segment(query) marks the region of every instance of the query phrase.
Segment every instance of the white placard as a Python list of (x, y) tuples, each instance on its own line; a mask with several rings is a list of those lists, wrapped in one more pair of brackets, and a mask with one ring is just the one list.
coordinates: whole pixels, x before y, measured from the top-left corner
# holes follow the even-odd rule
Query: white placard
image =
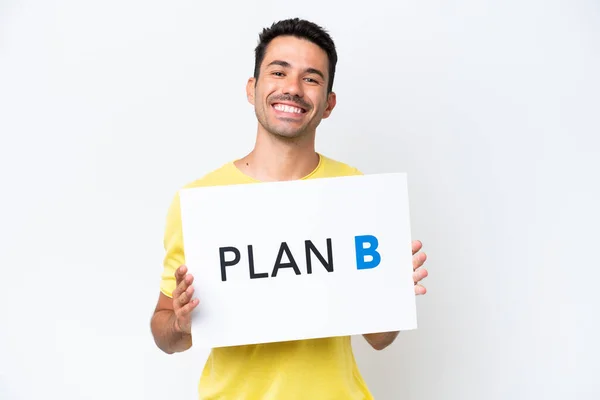
[(192, 332), (194, 343), (206, 347), (217, 347), (413, 329), (417, 327), (415, 296), (414, 291), (408, 194), (406, 174), (393, 173), (304, 180), (181, 189), (180, 195), (186, 264), (194, 278), (195, 295), (201, 300), (192, 317)]

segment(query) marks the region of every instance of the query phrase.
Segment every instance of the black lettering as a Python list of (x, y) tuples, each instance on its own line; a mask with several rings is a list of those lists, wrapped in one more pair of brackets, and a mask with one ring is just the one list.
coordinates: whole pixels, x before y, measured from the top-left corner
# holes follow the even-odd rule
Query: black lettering
[(329, 272), (333, 272), (333, 264), (332, 243), (330, 237), (327, 240), (327, 251), (328, 261), (326, 261), (319, 251), (315, 247), (311, 240), (306, 240), (305, 243), (306, 260), (307, 266), (307, 273), (312, 275), (311, 251), (315, 254), (321, 263), (325, 268)]
[[(226, 281), (226, 272), (225, 267), (230, 266), (237, 264), (240, 260), (240, 253), (238, 249), (234, 247), (219, 247), (220, 257), (221, 275), (222, 281)], [(225, 261), (225, 252), (233, 252), (235, 256), (232, 261)]]
[(268, 273), (255, 273), (254, 266), (252, 245), (248, 245), (249, 268), (250, 272), (250, 279), (266, 278), (268, 277)]
[[(290, 267), (294, 269), (296, 275), (300, 275), (301, 273), (296, 263), (286, 242), (282, 242), (275, 264), (271, 277), (276, 277), (277, 273), (280, 268), (288, 268)], [(281, 261), (284, 251), (291, 262), (285, 263), (281, 263)]]

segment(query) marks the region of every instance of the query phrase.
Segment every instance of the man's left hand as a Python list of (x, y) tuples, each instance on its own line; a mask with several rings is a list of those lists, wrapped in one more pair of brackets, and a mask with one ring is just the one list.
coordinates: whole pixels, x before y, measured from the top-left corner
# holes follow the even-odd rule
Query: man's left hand
[(428, 271), (423, 267), (422, 267), (427, 258), (426, 254), (420, 251), (422, 247), (422, 243), (418, 240), (412, 241), (413, 265), (413, 279), (415, 287), (415, 295), (423, 295), (426, 293), (426, 289), (423, 285), (419, 284), (420, 281), (428, 276)]

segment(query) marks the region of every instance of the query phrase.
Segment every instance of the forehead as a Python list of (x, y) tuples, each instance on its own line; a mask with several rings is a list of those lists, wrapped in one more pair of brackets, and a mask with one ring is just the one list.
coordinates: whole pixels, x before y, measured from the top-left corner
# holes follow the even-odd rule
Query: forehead
[(272, 40), (267, 47), (265, 53), (262, 65), (265, 66), (275, 60), (285, 61), (291, 64), (291, 68), (300, 68), (298, 69), (314, 68), (318, 69), (325, 73), (327, 72), (328, 62), (328, 57), (326, 52), (317, 45), (307, 40), (289, 36), (279, 36)]

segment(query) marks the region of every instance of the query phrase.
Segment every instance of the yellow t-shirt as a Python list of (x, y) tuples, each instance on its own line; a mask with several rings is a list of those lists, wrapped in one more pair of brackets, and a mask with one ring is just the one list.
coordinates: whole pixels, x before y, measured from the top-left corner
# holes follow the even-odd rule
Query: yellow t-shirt
[[(217, 399), (222, 400), (365, 400), (373, 399), (360, 373), (354, 357), (350, 337), (334, 337), (330, 338), (216, 348), (213, 348), (202, 372), (198, 386), (200, 399), (207, 400)], [(170, 298), (175, 287), (174, 271), (185, 262), (182, 235), (179, 196), (175, 195), (167, 216), (164, 244), (166, 252), (160, 290)], [(183, 188), (251, 183), (258, 182), (240, 171), (232, 161), (198, 179)], [(321, 155), (316, 169), (302, 179), (311, 179), (362, 174), (358, 169)]]

